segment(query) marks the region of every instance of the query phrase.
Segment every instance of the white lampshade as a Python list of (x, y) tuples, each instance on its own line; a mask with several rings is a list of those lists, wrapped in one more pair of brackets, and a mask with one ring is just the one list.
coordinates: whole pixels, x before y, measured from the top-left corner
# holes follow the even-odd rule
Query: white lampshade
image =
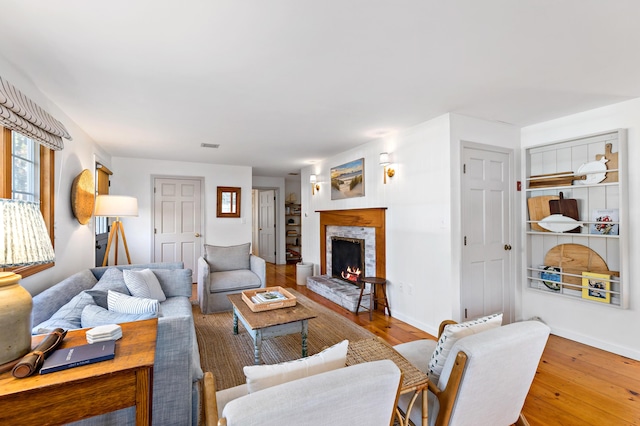
[(110, 217), (138, 216), (138, 205), (136, 197), (111, 195), (100, 195), (96, 198), (95, 207), (95, 216)]
[(45, 223), (37, 203), (10, 199), (0, 199), (0, 217), (2, 221), (0, 228), (0, 267), (14, 267), (50, 263), (55, 260), (55, 255)]
[(389, 154), (386, 152), (382, 152), (384, 153), (380, 153), (379, 160), (379, 164), (382, 166), (386, 166), (390, 164), (389, 158)]
[(310, 183), (315, 184), (317, 181), (317, 176), (315, 174), (311, 174), (310, 177)]

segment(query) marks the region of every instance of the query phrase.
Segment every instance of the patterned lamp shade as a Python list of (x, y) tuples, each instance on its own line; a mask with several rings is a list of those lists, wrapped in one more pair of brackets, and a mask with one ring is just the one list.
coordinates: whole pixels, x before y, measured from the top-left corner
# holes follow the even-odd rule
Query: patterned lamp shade
[(55, 260), (55, 254), (38, 203), (7, 199), (0, 199), (0, 267), (14, 267), (50, 263)]
[[(41, 213), (37, 203), (8, 199), (0, 199), (0, 267), (10, 267), (34, 265), (53, 262), (56, 257)], [(30, 293), (19, 285), (21, 276), (12, 272), (0, 272), (0, 365), (16, 360), (28, 353), (31, 347), (31, 338), (30, 319), (32, 304), (32, 299)]]

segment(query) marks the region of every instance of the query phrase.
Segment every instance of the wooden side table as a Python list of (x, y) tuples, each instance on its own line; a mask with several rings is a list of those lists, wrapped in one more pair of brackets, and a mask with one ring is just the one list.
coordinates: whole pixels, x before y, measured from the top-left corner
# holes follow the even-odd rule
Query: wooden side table
[[(132, 406), (136, 406), (136, 425), (152, 425), (152, 392), (153, 370), (157, 333), (157, 319), (147, 320), (121, 324), (123, 337), (116, 342), (115, 359), (91, 364), (43, 375), (38, 374), (22, 379), (15, 379), (9, 371), (0, 375), (0, 424), (22, 424), (59, 425)], [(60, 348), (79, 346), (86, 343), (85, 329), (69, 330)], [(45, 336), (37, 336), (32, 339), (32, 346), (37, 345)]]
[(386, 288), (387, 280), (379, 277), (363, 277), (365, 278), (360, 278), (361, 284), (359, 299), (355, 314), (357, 315), (360, 307), (365, 287), (365, 283), (369, 283), (371, 288), (369, 294), (370, 301), (369, 306), (369, 319), (372, 320), (372, 311), (377, 308), (378, 304), (383, 305), (383, 311), (387, 310), (390, 317), (391, 313), (386, 293)]

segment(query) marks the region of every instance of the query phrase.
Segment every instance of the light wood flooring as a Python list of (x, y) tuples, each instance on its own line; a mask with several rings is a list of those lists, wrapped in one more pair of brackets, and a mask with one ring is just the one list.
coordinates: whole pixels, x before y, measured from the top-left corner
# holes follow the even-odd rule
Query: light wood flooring
[[(594, 425), (605, 426), (640, 425), (640, 362), (552, 335), (549, 339), (523, 410), (531, 426), (576, 425)], [(367, 313), (354, 314), (302, 286), (297, 286), (295, 276), (295, 265), (279, 265), (267, 264), (267, 286), (291, 287), (379, 336), (392, 344), (396, 344), (433, 336), (394, 318), (375, 311), (371, 322)]]

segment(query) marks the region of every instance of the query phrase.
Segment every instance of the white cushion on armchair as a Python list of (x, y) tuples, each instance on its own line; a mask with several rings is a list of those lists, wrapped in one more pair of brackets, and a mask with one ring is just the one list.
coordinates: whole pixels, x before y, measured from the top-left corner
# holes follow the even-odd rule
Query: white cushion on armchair
[(394, 414), (401, 378), (401, 371), (391, 360), (381, 360), (338, 369), (281, 384), (235, 399), (227, 404), (221, 414), (226, 420), (228, 426), (279, 426), (284, 425), (331, 426), (388, 426)]

